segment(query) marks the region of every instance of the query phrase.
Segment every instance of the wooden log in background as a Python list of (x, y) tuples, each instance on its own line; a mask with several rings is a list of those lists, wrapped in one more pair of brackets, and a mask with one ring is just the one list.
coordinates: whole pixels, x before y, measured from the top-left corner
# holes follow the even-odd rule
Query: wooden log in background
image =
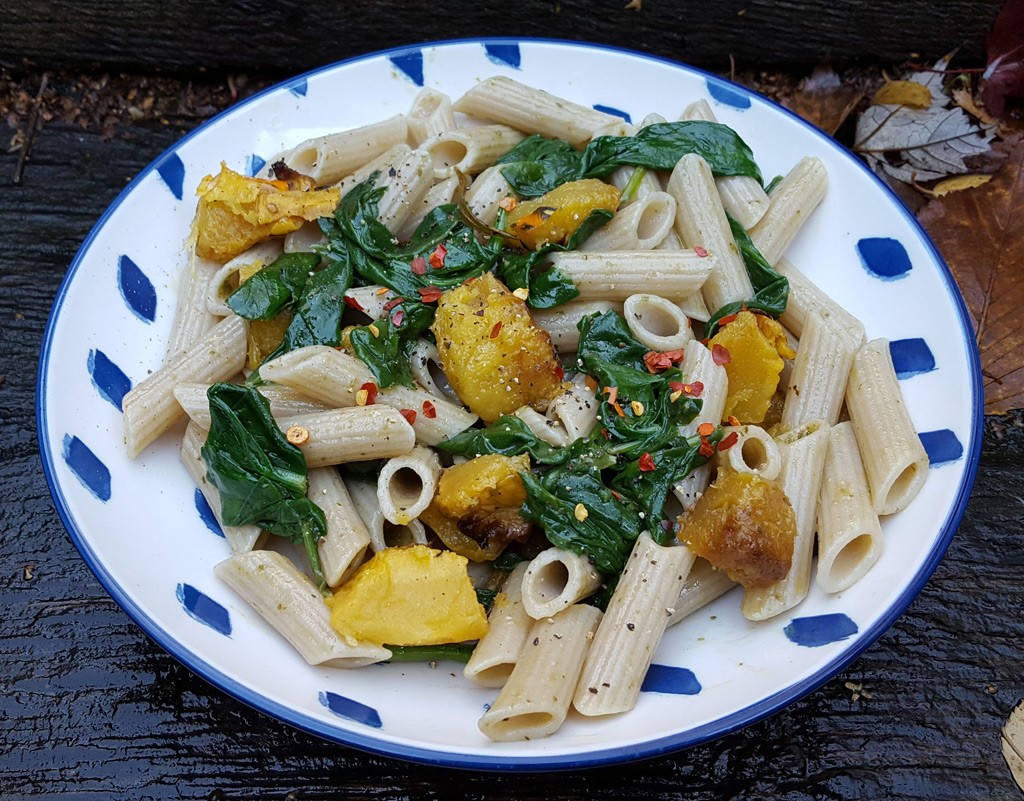
[(568, 0), (522, 0), (512, 3), (407, 2), (403, 0), (324, 3), (283, 0), (272, 3), (236, 0), (221, 3), (198, 0), (92, 0), (82, 3), (52, 3), (35, 0), (1, 0), (0, 5), (0, 66), (15, 67), (27, 59), (42, 69), (87, 69), (98, 63), (105, 69), (193, 73), (200, 69), (287, 75), (378, 49), (432, 40), (486, 36), (547, 37), (608, 43), (716, 70), (728, 69), (730, 55), (742, 69), (814, 64), (828, 55), (841, 62), (879, 63), (900, 62), (915, 53), (928, 60), (958, 48), (964, 61), (983, 59), (983, 40), (1003, 0), (809, 0), (722, 0), (718, 2), (655, 0)]

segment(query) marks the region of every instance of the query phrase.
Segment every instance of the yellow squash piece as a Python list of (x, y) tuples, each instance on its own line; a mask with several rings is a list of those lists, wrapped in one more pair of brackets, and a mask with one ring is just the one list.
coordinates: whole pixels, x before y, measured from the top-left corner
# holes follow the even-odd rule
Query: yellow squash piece
[(440, 479), (435, 501), (442, 512), (450, 517), (459, 519), (478, 511), (494, 509), (500, 507), (519, 507), (527, 498), (519, 473), (530, 470), (530, 462), (528, 454), (511, 457), (495, 454), (486, 454), (445, 470)]
[(584, 179), (562, 184), (539, 198), (519, 203), (509, 215), (507, 229), (517, 237), (526, 248), (533, 250), (547, 243), (562, 243), (573, 234), (590, 213), (599, 209), (615, 212), (619, 203), (619, 192), (617, 188), (598, 179)]
[(796, 355), (789, 347), (781, 326), (772, 318), (742, 310), (710, 340), (709, 347), (720, 345), (729, 353), (729, 361), (724, 365), (728, 378), (728, 391), (722, 419), (733, 416), (743, 423), (759, 424), (765, 419), (772, 397), (775, 393), (784, 364), (783, 357), (792, 358)]
[(723, 471), (697, 502), (692, 510), (680, 518), (679, 539), (717, 568), (726, 572), (730, 578), (748, 587), (766, 587), (784, 578), (790, 569), (796, 532), (795, 514), (788, 498), (777, 484), (752, 473)]
[(561, 371), (549, 335), (534, 324), (524, 301), (514, 295), (490, 273), (442, 293), (432, 329), (436, 339), (442, 368), (454, 389), (469, 408), (487, 422), (492, 422), (504, 414), (509, 414), (526, 404), (542, 410), (562, 391)]
[(331, 609), (331, 625), (341, 637), (392, 645), (432, 645), (480, 639), (487, 631), (487, 618), (468, 576), (466, 559), (452, 552), (433, 549), (423, 545), (383, 549), (358, 569), (351, 579), (339, 588), (327, 602)]
[(196, 252), (200, 257), (224, 262), (271, 236), (287, 234), (300, 228), (304, 222), (332, 215), (340, 199), (340, 191), (337, 187), (315, 191), (311, 178), (300, 176), (290, 182), (252, 178), (236, 173), (223, 164), (219, 175), (203, 177), (197, 190), (199, 201), (196, 222)]

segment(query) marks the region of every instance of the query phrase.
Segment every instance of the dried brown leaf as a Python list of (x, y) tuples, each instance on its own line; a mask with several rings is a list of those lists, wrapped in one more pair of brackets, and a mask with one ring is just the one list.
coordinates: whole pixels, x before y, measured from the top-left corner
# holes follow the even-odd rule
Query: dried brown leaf
[(877, 90), (871, 101), (872, 105), (890, 104), (901, 105), (919, 109), (927, 109), (932, 103), (933, 98), (930, 88), (914, 81), (897, 80), (888, 81)]
[(782, 100), (783, 104), (806, 120), (830, 135), (834, 135), (854, 109), (864, 94), (862, 90), (845, 84), (835, 72), (826, 67), (819, 67), (807, 78), (802, 81), (793, 95)]
[(1024, 280), (1024, 226), (1020, 222), (1024, 217), (1024, 136), (1019, 135), (994, 145), (1007, 156), (1000, 169), (986, 185), (931, 200), (917, 215), (950, 266), (965, 299), (980, 351), (985, 392), (985, 413), (998, 414), (1024, 407)]

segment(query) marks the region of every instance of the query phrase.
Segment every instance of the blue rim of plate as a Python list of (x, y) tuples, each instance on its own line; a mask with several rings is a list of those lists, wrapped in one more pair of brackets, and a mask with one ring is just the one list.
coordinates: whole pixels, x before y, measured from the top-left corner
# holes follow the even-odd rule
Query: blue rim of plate
[[(257, 710), (308, 733), (369, 752), (428, 765), (491, 771), (527, 770), (556, 771), (628, 762), (662, 755), (706, 743), (764, 719), (815, 690), (842, 671), (881, 636), (914, 601), (942, 559), (965, 512), (977, 470), (983, 431), (983, 390), (979, 357), (965, 302), (944, 259), (910, 210), (868, 167), (829, 136), (788, 109), (748, 89), (709, 72), (661, 57), (616, 46), (545, 38), (513, 37), (487, 37), (434, 41), (382, 50), (333, 63), (282, 81), (221, 112), (165, 150), (133, 179), (106, 209), (79, 248), (56, 295), (45, 330), (37, 373), (36, 417), (43, 471), (62, 522), (87, 565), (126, 614), (174, 658), (221, 690)], [(889, 609), (843, 653), (805, 679), (736, 712), (698, 728), (635, 745), (606, 748), (583, 754), (499, 758), (410, 746), (335, 728), (269, 699), (229, 677), (187, 649), (144, 612), (106, 570), (73, 519), (56, 476), (46, 414), (46, 376), (55, 325), (71, 282), (96, 236), (113, 213), (164, 158), (217, 121), (293, 83), (352, 63), (435, 48), (470, 45), (545, 45), (605, 51), (663, 64), (727, 85), (740, 95), (769, 104), (857, 165), (892, 200), (940, 267), (940, 274), (957, 312), (968, 358), (973, 390), (970, 441), (965, 451), (967, 464), (957, 495), (934, 546), (917, 574)]]

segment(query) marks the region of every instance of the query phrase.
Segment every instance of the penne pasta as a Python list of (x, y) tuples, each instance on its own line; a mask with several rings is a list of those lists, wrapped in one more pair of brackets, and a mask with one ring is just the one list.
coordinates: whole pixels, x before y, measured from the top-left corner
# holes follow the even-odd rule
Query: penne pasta
[(628, 251), (649, 250), (657, 248), (673, 228), (676, 214), (676, 203), (672, 196), (662, 191), (653, 191), (620, 209), (609, 222), (589, 237), (580, 247), (580, 251), (608, 251), (621, 250)]
[(208, 303), (208, 297), (216, 282), (219, 271), (217, 264), (210, 260), (201, 258), (193, 252), (186, 273), (182, 276), (178, 292), (178, 300), (165, 354), (165, 362), (188, 348), (207, 334), (218, 322), (218, 313), (222, 316), (228, 313), (211, 308)]
[(737, 434), (738, 440), (727, 450), (717, 452), (714, 458), (715, 465), (739, 472), (753, 473), (767, 480), (776, 480), (782, 468), (782, 461), (778, 446), (773, 438), (762, 427), (751, 425), (726, 428), (726, 436), (733, 432)]
[(419, 146), (427, 152), (433, 164), (435, 180), (443, 180), (455, 174), (476, 175), (492, 165), (502, 156), (523, 140), (524, 134), (506, 125), (483, 125), (441, 132)]
[(343, 481), (334, 467), (312, 469), (308, 473), (308, 497), (324, 511), (327, 525), (327, 533), (317, 544), (323, 573), (328, 587), (337, 587), (349, 577), (362, 562), (370, 543), (370, 534), (354, 509), (352, 500)]
[(385, 406), (375, 405), (365, 407), (343, 408), (288, 417), (280, 421), (282, 432), (294, 428), (304, 432), (305, 439), (300, 446), (309, 468), (343, 464), (350, 462), (401, 456), (411, 452), (415, 445), (415, 432), (402, 415), (395, 409)]
[(676, 251), (661, 250), (588, 252), (570, 251), (551, 254), (551, 264), (572, 279), (580, 293), (580, 299), (587, 301), (623, 301), (631, 295), (643, 292), (657, 294), (673, 300), (682, 301), (702, 287), (715, 267), (716, 259), (709, 255), (701, 255), (692, 249)]
[(478, 685), (485, 687), (500, 687), (505, 684), (518, 661), (534, 621), (526, 612), (522, 602), (521, 584), (529, 563), (521, 562), (509, 573), (495, 599), (488, 617), (488, 631), (478, 642), (464, 669), (464, 675)]
[(820, 315), (811, 315), (806, 321), (793, 365), (782, 413), (782, 425), (788, 429), (794, 429), (812, 421), (821, 420), (833, 426), (838, 420), (854, 355), (858, 346), (846, 330), (835, 325)]
[(441, 468), (437, 455), (429, 449), (418, 447), (408, 454), (390, 459), (382, 468), (377, 481), (377, 499), (382, 513), (388, 521), (397, 525), (406, 525), (418, 516), (430, 503), (436, 492)]
[(749, 230), (752, 242), (766, 260), (773, 265), (781, 259), (789, 246), (812, 212), (820, 203), (824, 197), (828, 182), (827, 173), (821, 161), (814, 157), (806, 157), (799, 161), (779, 183), (771, 194), (768, 208), (757, 224)]
[(291, 169), (313, 178), (319, 186), (334, 184), (383, 153), (394, 145), (406, 143), (409, 131), (408, 119), (401, 114), (378, 123), (309, 139), (272, 161), (284, 161)]
[(653, 350), (661, 352), (681, 349), (694, 338), (689, 320), (679, 306), (657, 295), (645, 293), (640, 293), (627, 298), (624, 303), (623, 316), (632, 333), (639, 341)]
[(594, 593), (601, 586), (602, 578), (587, 557), (559, 548), (547, 548), (531, 560), (522, 581), (521, 591), (523, 606), (529, 616), (535, 619), (551, 617)]

